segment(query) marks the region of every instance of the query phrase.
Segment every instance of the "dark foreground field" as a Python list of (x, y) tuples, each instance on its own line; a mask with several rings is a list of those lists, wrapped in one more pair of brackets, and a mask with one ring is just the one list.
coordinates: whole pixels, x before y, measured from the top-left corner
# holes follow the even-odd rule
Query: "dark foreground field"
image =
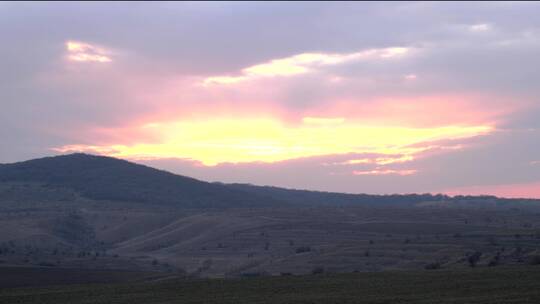
[[(32, 288), (0, 288), (0, 303), (127, 303), (131, 304), (138, 303), (152, 304), (157, 303), (330, 303), (482, 303), (490, 304), (503, 303), (540, 303), (540, 267), (523, 267), (505, 268), (501, 267), (452, 271), (440, 271), (358, 273), (327, 275), (265, 277), (223, 280), (219, 279), (189, 280), (184, 279), (146, 280), (147, 276), (132, 276), (118, 275), (134, 279), (139, 278), (138, 282), (108, 284), (100, 283)], [(7, 277), (3, 275), (3, 282), (9, 281)]]

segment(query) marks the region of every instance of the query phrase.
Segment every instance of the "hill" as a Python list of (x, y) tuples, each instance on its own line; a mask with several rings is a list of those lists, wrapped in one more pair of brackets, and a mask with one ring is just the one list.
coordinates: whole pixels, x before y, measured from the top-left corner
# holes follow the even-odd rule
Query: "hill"
[[(234, 208), (257, 207), (310, 206), (338, 206), (361, 205), (386, 206), (412, 206), (422, 203), (446, 203), (473, 204), (479, 206), (488, 206), (492, 205), (503, 206), (534, 202), (536, 200), (510, 199), (503, 199), (492, 196), (454, 196), (425, 194), (387, 195), (352, 194), (302, 190), (244, 184), (210, 183), (156, 169), (124, 160), (108, 157), (77, 153), (68, 155), (41, 158), (17, 163), (0, 165), (0, 183), (38, 183), (50, 187), (71, 190), (84, 197), (95, 200), (134, 202), (185, 208)], [(31, 195), (26, 191), (25, 196)]]
[(538, 201), (504, 199), (488, 196), (449, 196), (428, 194), (388, 195), (348, 194), (287, 189), (254, 185), (209, 183), (113, 158), (78, 154), (39, 159), (0, 166), (0, 264), (16, 266), (186, 272), (193, 276), (214, 277), (234, 277), (262, 273), (277, 275), (282, 273), (305, 274), (321, 267), (332, 272), (371, 271), (435, 268), (459, 269), (480, 266), (527, 264), (538, 261), (540, 236), (540, 211)]
[(123, 160), (107, 157), (82, 154), (77, 154), (41, 158), (17, 163), (0, 165), (0, 182), (27, 182), (41, 183), (49, 186), (65, 188), (73, 190), (85, 197), (96, 200), (125, 201), (147, 203), (161, 205), (171, 205), (187, 208), (209, 208), (246, 207), (280, 205), (275, 200), (252, 193), (248, 193), (222, 185), (209, 183), (159, 170)]
[[(259, 186), (248, 184), (229, 184), (231, 188), (249, 193), (262, 195), (297, 206), (337, 206), (360, 205), (369, 205), (386, 206), (390, 205), (399, 206), (410, 206), (422, 202), (437, 202), (450, 200), (453, 198), (446, 195), (439, 194), (435, 195), (429, 194), (401, 194), (383, 195), (355, 194), (291, 189), (282, 188), (270, 186)], [(471, 197), (456, 197), (456, 199), (496, 199), (496, 197), (490, 196), (475, 196)]]

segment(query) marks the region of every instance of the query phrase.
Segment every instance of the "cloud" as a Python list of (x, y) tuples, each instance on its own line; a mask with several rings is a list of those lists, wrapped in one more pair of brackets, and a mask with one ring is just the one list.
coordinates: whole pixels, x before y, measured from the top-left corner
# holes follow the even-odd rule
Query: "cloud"
[(478, 24), (471, 25), (467, 28), (472, 32), (485, 32), (491, 30), (492, 26), (489, 24), (484, 23), (480, 23)]
[(268, 62), (259, 64), (242, 69), (240, 76), (212, 76), (203, 80), (203, 85), (220, 84), (234, 84), (240, 82), (263, 77), (291, 76), (304, 74), (315, 71), (320, 67), (332, 65), (337, 65), (359, 60), (370, 60), (385, 59), (402, 56), (411, 51), (406, 47), (391, 47), (380, 49), (370, 49), (358, 52), (342, 54), (312, 53), (303, 53), (284, 58), (274, 59)]
[(375, 170), (362, 171), (356, 170), (351, 173), (354, 175), (397, 175), (404, 176), (411, 175), (417, 173), (417, 170), (412, 169), (406, 170), (402, 170), (382, 169), (384, 170), (379, 169), (375, 169)]
[(302, 117), (302, 122), (306, 124), (321, 125), (329, 125), (342, 124), (345, 120), (345, 118), (339, 117), (335, 118), (319, 117), (304, 117), (303, 119)]
[[(420, 2), (390, 3), (167, 3), (50, 3), (8, 3), (0, 11), (0, 66), (0, 122), (0, 162), (22, 160), (47, 154), (81, 150), (133, 159), (141, 159), (208, 180), (238, 181), (350, 192), (397, 192), (438, 191), (463, 187), (533, 183), (540, 179), (536, 163), (539, 153), (540, 81), (540, 5), (536, 3), (434, 3)], [(352, 175), (351, 171), (374, 172), (417, 170), (415, 174)]]
[(413, 74), (408, 74), (403, 77), (407, 80), (415, 80), (417, 79), (417, 75)]
[[(353, 153), (302, 158), (281, 161), (270, 163), (257, 162), (235, 163), (224, 163), (213, 166), (205, 166), (194, 160), (167, 158), (137, 161), (164, 169), (210, 181), (238, 182), (306, 189), (360, 193), (422, 193), (426, 192), (445, 193), (453, 189), (486, 187), (494, 185), (525, 184), (533, 184), (540, 179), (540, 171), (527, 162), (513, 161), (517, 159), (536, 159), (539, 141), (530, 141), (526, 139), (539, 138), (531, 132), (497, 131), (486, 135), (468, 138), (421, 143), (414, 147), (423, 149), (413, 155), (413, 159), (381, 165), (376, 163), (377, 158), (391, 158), (398, 159), (404, 156), (397, 154), (388, 155), (372, 153), (357, 154)], [(382, 172), (386, 170), (402, 171), (417, 170), (414, 174), (407, 175), (391, 174), (372, 174), (354, 175), (351, 171), (377, 171)], [(458, 194), (468, 194), (464, 190)], [(348, 160), (365, 160), (356, 162)], [(523, 192), (526, 197), (529, 192)]]
[(324, 165), (347, 165), (368, 164), (387, 165), (387, 164), (408, 162), (414, 160), (414, 156), (412, 154), (416, 154), (428, 150), (435, 148), (433, 147), (442, 148), (442, 147), (427, 145), (429, 146), (425, 146), (426, 142), (423, 142), (415, 145), (423, 147), (419, 149), (411, 151), (410, 155), (386, 155), (382, 158), (380, 155), (376, 155), (370, 158), (352, 159), (345, 161), (334, 163), (327, 163)]
[(66, 44), (67, 56), (68, 60), (78, 62), (92, 62), (105, 63), (110, 62), (113, 60), (107, 55), (109, 52), (102, 48), (94, 46), (90, 44), (81, 42), (71, 41), (67, 41)]

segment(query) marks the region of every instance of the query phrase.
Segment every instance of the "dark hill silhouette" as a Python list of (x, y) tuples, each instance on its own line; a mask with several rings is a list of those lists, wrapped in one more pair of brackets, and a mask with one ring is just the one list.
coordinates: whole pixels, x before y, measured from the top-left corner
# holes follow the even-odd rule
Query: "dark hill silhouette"
[(462, 203), (507, 205), (517, 202), (534, 201), (530, 200), (504, 199), (491, 196), (454, 196), (425, 194), (387, 195), (352, 194), (289, 189), (266, 186), (257, 186), (249, 184), (234, 184), (210, 183), (114, 158), (77, 153), (68, 155), (41, 158), (17, 163), (0, 165), (0, 182), (35, 182), (74, 190), (85, 197), (96, 200), (126, 201), (176, 206), (186, 208), (231, 208), (254, 207), (299, 206), (336, 206), (359, 205), (410, 206), (424, 202), (458, 202)]
[(422, 203), (451, 203), (455, 205), (462, 205), (482, 207), (487, 206), (510, 207), (514, 207), (520, 204), (531, 205), (531, 204), (538, 205), (540, 200), (523, 198), (501, 198), (489, 195), (464, 195), (450, 196), (443, 194), (432, 194), (428, 193), (420, 194), (390, 194), (384, 195), (358, 194), (290, 189), (268, 186), (260, 186), (249, 184), (229, 184), (228, 186), (234, 189), (271, 198), (275, 200), (285, 202), (290, 205), (299, 206), (346, 206), (357, 205), (409, 207)]
[(41, 158), (17, 163), (0, 165), (0, 182), (35, 182), (72, 189), (78, 192), (83, 196), (97, 200), (110, 200), (127, 201), (168, 205), (190, 208), (208, 208), (245, 207), (279, 205), (275, 200), (261, 197), (256, 194), (243, 192), (223, 185), (209, 183), (159, 170), (145, 166), (114, 158), (77, 153), (68, 155)]
[(334, 192), (314, 191), (282, 188), (270, 186), (259, 186), (248, 184), (230, 184), (229, 186), (235, 189), (251, 193), (262, 195), (273, 198), (280, 201), (285, 201), (291, 204), (303, 206), (314, 205), (327, 206), (365, 204), (390, 205), (399, 205), (404, 206), (409, 205), (413, 205), (420, 202), (433, 201), (442, 201), (452, 199), (449, 196), (440, 194), (435, 195), (429, 194), (410, 194), (402, 195), (398, 194), (386, 195), (354, 194)]

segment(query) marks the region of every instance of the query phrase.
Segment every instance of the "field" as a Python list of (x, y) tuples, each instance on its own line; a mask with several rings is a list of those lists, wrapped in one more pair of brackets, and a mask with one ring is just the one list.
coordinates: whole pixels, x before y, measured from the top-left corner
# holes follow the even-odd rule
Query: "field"
[(513, 303), (540, 303), (540, 267), (536, 266), (520, 267), (479, 268), (463, 270), (405, 271), (397, 271), (370, 273), (327, 274), (298, 276), (262, 277), (235, 279), (178, 279), (146, 280), (144, 275), (137, 281), (108, 284), (90, 284), (32, 288), (0, 288), (0, 303), (35, 303), (50, 304), (105, 303), (115, 304), (130, 303), (160, 304), (169, 303), (232, 303), (236, 304), (279, 303), (342, 304), (347, 303), (452, 303), (482, 304)]
[(95, 284), (124, 283), (157, 280), (172, 276), (162, 272), (123, 271), (115, 270), (97, 270), (64, 268), (36, 267), (0, 267), (0, 289), (23, 287), (36, 287), (60, 285)]

